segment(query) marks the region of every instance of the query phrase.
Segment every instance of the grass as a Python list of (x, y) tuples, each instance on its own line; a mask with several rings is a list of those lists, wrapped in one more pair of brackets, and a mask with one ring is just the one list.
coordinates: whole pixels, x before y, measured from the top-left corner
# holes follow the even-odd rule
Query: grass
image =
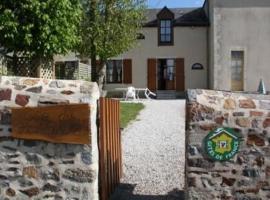
[(144, 108), (144, 105), (141, 103), (125, 103), (121, 102), (120, 105), (120, 124), (121, 128), (126, 128), (129, 123), (134, 120), (135, 120), (140, 111)]

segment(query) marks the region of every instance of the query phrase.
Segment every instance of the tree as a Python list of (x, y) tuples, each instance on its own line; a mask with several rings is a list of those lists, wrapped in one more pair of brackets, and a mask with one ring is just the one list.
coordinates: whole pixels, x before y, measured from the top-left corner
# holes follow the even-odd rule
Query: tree
[(18, 68), (16, 61), (18, 56), (28, 57), (36, 68), (40, 66), (43, 61), (52, 60), (54, 54), (66, 54), (68, 51), (73, 49), (79, 42), (78, 28), (81, 21), (81, 5), (79, 0), (4, 0), (0, 0), (0, 44), (2, 54), (6, 55), (12, 51), (14, 63)]
[(126, 51), (136, 43), (138, 32), (141, 28), (144, 17), (144, 11), (145, 5), (143, 0), (82, 0), (83, 14), (81, 30), (82, 43), (79, 48), (79, 51), (83, 57), (88, 57), (91, 59), (92, 73), (92, 81), (97, 81), (101, 90), (102, 88), (106, 71), (105, 62), (110, 58), (118, 55)]

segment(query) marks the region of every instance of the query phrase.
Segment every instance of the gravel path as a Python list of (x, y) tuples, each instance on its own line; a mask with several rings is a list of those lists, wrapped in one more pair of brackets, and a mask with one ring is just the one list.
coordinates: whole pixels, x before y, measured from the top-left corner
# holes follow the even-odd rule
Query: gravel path
[(122, 133), (123, 165), (124, 175), (122, 183), (113, 196), (111, 200), (179, 200), (183, 199), (184, 176), (185, 146), (185, 100), (154, 100), (152, 101), (144, 101), (145, 109), (141, 111), (137, 121), (134, 122), (125, 129)]

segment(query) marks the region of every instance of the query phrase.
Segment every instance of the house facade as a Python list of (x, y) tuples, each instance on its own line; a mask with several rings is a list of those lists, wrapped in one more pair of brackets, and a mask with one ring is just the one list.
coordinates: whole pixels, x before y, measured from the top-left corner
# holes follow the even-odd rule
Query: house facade
[(270, 0), (208, 0), (205, 5), (206, 11), (210, 21), (209, 32), (209, 72), (210, 88), (225, 90), (233, 90), (256, 91), (258, 87), (260, 79), (263, 79), (268, 90), (270, 89), (270, 36)]
[(111, 59), (107, 64), (106, 90), (111, 90), (131, 85), (139, 88), (143, 88), (147, 87), (151, 90), (155, 91), (162, 90), (183, 91), (189, 88), (207, 88), (223, 90), (243, 91), (256, 91), (260, 80), (263, 79), (266, 85), (270, 85), (270, 55), (270, 25), (269, 21), (270, 17), (270, 0), (206, 0), (202, 8), (186, 9), (170, 9), (166, 8), (160, 9), (148, 9), (146, 12), (147, 20), (138, 38), (138, 45), (123, 54)]
[[(207, 34), (209, 22), (203, 8), (191, 9), (170, 9), (166, 8), (160, 9), (150, 9), (146, 12), (147, 20), (141, 32), (137, 46), (131, 49), (127, 52), (115, 58), (108, 62), (107, 70), (106, 87), (107, 90), (113, 90), (114, 88), (125, 87), (130, 85), (141, 88), (147, 87), (151, 90), (168, 90), (183, 91), (187, 88), (207, 88)], [(118, 68), (119, 76), (122, 76), (122, 79), (117, 79), (117, 72), (116, 68)], [(123, 66), (123, 70), (121, 73), (121, 66)], [(127, 62), (129, 66), (126, 66)]]

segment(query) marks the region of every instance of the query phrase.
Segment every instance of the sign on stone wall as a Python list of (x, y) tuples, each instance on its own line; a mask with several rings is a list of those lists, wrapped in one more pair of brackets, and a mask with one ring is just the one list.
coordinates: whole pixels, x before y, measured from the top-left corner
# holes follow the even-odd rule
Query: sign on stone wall
[(205, 140), (205, 150), (209, 157), (214, 160), (219, 161), (225, 161), (230, 159), (234, 157), (234, 155), (238, 152), (240, 143), (238, 136), (236, 135), (232, 129), (228, 128), (217, 128), (209, 133), (206, 137)]
[(90, 144), (90, 109), (88, 104), (70, 104), (68, 105), (59, 105), (43, 107), (28, 108), (16, 108), (12, 109), (12, 116), (11, 120), (12, 128), (12, 132), (11, 136), (15, 138), (35, 140), (42, 140), (57, 143)]

